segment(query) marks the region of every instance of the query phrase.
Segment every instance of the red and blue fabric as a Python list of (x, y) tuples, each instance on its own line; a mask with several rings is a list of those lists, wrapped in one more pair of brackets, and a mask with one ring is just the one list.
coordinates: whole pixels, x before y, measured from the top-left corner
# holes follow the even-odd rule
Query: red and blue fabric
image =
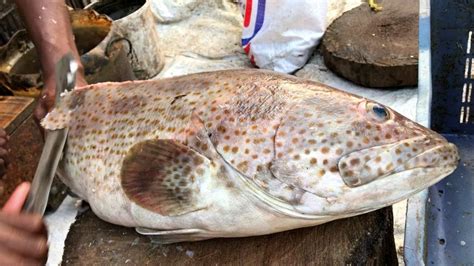
[(266, 0), (246, 0), (245, 9), (243, 30), (242, 37), (242, 45), (245, 51), (250, 57), (253, 64), (255, 60), (251, 54), (251, 40), (255, 37), (262, 27), (264, 22), (265, 16), (265, 10)]

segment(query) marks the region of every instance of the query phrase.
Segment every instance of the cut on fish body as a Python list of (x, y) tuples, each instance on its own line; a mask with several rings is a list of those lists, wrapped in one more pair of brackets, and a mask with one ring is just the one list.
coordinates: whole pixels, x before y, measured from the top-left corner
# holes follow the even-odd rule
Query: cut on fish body
[(458, 157), (457, 149), (440, 135), (409, 120), (390, 109), (369, 100), (328, 87), (318, 83), (272, 72), (257, 70), (230, 70), (196, 74), (160, 80), (94, 84), (65, 94), (60, 105), (46, 116), (41, 125), (48, 129), (69, 128), (69, 135), (60, 169), (62, 179), (72, 190), (90, 203), (92, 209), (100, 218), (119, 225), (141, 228), (161, 235), (163, 242), (258, 235), (314, 225), (375, 210), (406, 198), (438, 181), (456, 168)]

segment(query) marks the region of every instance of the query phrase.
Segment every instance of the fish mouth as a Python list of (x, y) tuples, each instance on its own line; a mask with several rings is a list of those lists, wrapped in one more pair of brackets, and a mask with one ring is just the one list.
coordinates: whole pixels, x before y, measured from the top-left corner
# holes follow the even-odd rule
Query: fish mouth
[[(459, 158), (457, 147), (453, 144), (448, 142), (444, 139), (421, 137), (417, 137), (395, 143), (358, 150), (345, 155), (340, 158), (338, 164), (339, 172), (343, 181), (347, 186), (352, 188), (361, 186), (387, 177), (402, 172), (415, 170), (429, 172), (433, 172), (434, 175), (443, 168), (456, 168)], [(416, 171), (412, 172), (416, 175)]]
[[(351, 188), (345, 191), (345, 193), (337, 198), (332, 200), (326, 207), (323, 212), (318, 210), (319, 215), (329, 216), (341, 218), (358, 215), (379, 209), (393, 204), (414, 195), (424, 189), (433, 185), (454, 171), (455, 165), (450, 167), (434, 166), (427, 168), (415, 168), (393, 173), (378, 179), (365, 186), (360, 186)], [(310, 210), (305, 212), (311, 213)]]

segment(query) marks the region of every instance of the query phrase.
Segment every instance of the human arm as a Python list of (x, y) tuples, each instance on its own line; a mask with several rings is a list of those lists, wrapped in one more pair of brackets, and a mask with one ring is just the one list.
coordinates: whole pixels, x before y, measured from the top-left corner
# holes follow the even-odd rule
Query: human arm
[(49, 110), (53, 107), (55, 96), (56, 87), (55, 82), (55, 65), (65, 54), (72, 53), (79, 65), (78, 73), (76, 79), (76, 86), (79, 87), (87, 84), (84, 77), (83, 67), (80, 63), (80, 59), (78, 51), (75, 45), (68, 11), (64, 0), (15, 0), (18, 10), (22, 17), (27, 30), (36, 48), (40, 60), (44, 83), (43, 91), (37, 107), (35, 111), (35, 117), (38, 121), (43, 118)]
[(47, 235), (47, 230), (40, 215), (20, 213), (29, 191), (30, 187), (29, 183), (24, 183), (18, 186), (0, 212), (0, 261), (2, 265), (44, 265), (46, 261), (48, 252)]

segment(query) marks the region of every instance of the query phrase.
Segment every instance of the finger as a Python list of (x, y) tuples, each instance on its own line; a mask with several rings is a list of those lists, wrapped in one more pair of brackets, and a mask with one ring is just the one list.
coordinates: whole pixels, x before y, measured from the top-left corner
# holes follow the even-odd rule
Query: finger
[(36, 108), (35, 109), (34, 113), (34, 117), (37, 122), (39, 122), (43, 119), (46, 114), (45, 108), (42, 104), (38, 104)]
[(33, 258), (29, 258), (13, 252), (11, 250), (4, 248), (0, 246), (0, 260), (2, 263), (2, 265), (44, 265), (46, 261), (46, 258), (38, 258), (40, 259)]
[(43, 140), (45, 136), (44, 132), (44, 128), (40, 125), (42, 124), (40, 123), (42, 119), (46, 114), (44, 111), (44, 108), (40, 105), (42, 104), (38, 104), (36, 108), (35, 109), (33, 118), (38, 127), (43, 138)]
[(8, 155), (8, 150), (2, 147), (1, 149), (0, 147), (0, 158), (6, 158)]
[(75, 88), (73, 89), (81, 89), (88, 85), (87, 81), (85, 79), (82, 75), (78, 75), (76, 79)]
[[(10, 138), (10, 137), (7, 133), (3, 128), (0, 128), (0, 139), (1, 141), (5, 141), (5, 143), (8, 143), (8, 141)], [(0, 143), (0, 145), (5, 145), (2, 143)]]
[(25, 231), (35, 234), (46, 234), (46, 228), (41, 216), (37, 214), (24, 214), (26, 213), (19, 214), (15, 214), (0, 212), (0, 223)]
[(2, 209), (2, 212), (9, 213), (20, 213), (21, 210), (24, 204), (28, 194), (30, 188), (30, 184), (28, 182), (24, 182), (18, 186), (7, 201)]
[(36, 234), (31, 234), (28, 232), (20, 230), (14, 227), (9, 226), (5, 224), (0, 224), (0, 242), (3, 247), (8, 249), (14, 252), (28, 257), (37, 258), (41, 258), (47, 255), (48, 249), (47, 239), (45, 236)]
[(44, 109), (46, 113), (50, 111), (54, 107), (55, 99), (55, 92), (51, 93), (53, 94), (47, 94), (45, 98), (43, 99), (42, 104), (45, 109)]
[(5, 174), (7, 170), (6, 163), (3, 159), (0, 159), (0, 177), (3, 177)]
[(0, 158), (2, 161), (2, 162), (5, 166), (8, 165), (9, 161), (8, 162), (9, 155), (9, 151), (4, 147), (0, 147)]

